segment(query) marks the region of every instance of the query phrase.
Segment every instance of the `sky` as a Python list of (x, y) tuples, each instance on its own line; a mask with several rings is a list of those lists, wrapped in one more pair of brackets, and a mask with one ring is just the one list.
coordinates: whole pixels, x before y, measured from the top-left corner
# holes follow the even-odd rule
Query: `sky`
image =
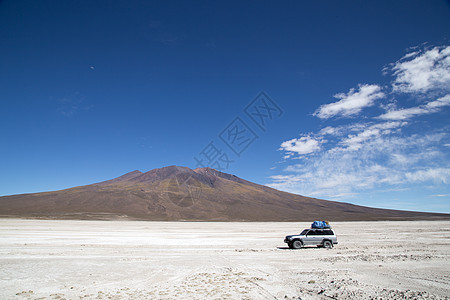
[(375, 207), (450, 213), (450, 5), (449, 1), (250, 1), (25, 1), (0, 0), (0, 196), (63, 189), (110, 179), (134, 170), (144, 171), (171, 165), (195, 167), (209, 166), (254, 182), (302, 195)]

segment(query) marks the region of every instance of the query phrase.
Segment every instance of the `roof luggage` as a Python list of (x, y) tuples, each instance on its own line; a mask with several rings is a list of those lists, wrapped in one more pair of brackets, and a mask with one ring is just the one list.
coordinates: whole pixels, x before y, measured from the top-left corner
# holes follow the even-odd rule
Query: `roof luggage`
[(311, 224), (311, 228), (315, 228), (322, 229), (327, 228), (327, 229), (331, 228), (330, 224), (326, 221), (315, 221)]

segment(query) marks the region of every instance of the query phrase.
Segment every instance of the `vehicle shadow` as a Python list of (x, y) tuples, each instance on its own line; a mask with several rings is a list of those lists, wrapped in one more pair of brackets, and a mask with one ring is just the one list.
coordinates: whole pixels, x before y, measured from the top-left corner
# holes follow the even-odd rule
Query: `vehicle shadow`
[(313, 247), (304, 246), (304, 247), (297, 249), (292, 249), (288, 247), (276, 247), (277, 249), (282, 250), (300, 250), (315, 249), (319, 249), (322, 247), (317, 247), (311, 246)]

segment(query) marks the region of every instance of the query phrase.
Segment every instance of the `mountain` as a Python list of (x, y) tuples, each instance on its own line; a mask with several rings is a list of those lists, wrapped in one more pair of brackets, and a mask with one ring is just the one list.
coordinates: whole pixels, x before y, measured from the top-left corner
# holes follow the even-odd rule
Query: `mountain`
[(144, 220), (158, 220), (177, 221), (181, 220), (198, 221), (302, 221), (323, 220), (337, 221), (360, 220), (383, 220), (450, 219), (450, 214), (441, 214), (380, 209), (354, 205), (346, 203), (316, 199), (280, 191), (269, 187), (253, 183), (232, 175), (209, 168), (200, 168), (192, 170), (186, 167), (170, 166), (145, 172), (134, 171), (108, 181), (58, 191), (7, 196), (0, 197), (0, 217), (20, 217), (66, 219), (109, 219), (122, 218)]

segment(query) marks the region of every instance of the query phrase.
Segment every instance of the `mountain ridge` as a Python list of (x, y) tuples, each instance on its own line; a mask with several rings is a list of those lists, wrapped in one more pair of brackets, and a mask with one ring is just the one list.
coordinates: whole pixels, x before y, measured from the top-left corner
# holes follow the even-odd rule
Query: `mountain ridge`
[(144, 172), (136, 170), (110, 180), (63, 190), (39, 193), (14, 195), (0, 197), (0, 217), (19, 217), (53, 219), (115, 219), (120, 218), (142, 220), (167, 221), (308, 221), (316, 219), (324, 219), (332, 221), (397, 220), (419, 220), (450, 219), (450, 214), (403, 211), (367, 207), (346, 203), (312, 198), (285, 192), (251, 182), (233, 175), (210, 168), (191, 169), (187, 167), (169, 166)]

